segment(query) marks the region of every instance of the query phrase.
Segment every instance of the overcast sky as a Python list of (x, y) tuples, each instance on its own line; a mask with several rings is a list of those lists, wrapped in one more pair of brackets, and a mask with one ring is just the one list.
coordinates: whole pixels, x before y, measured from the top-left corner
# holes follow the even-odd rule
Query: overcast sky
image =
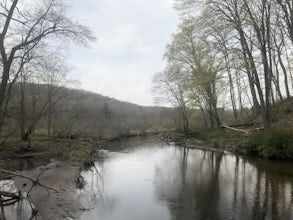
[(120, 100), (142, 105), (154, 105), (151, 91), (151, 79), (153, 74), (164, 69), (164, 62), (162, 58), (166, 44), (169, 43), (171, 34), (177, 30), (178, 18), (172, 6), (174, 0), (74, 0), (72, 3), (73, 14), (80, 22), (90, 27), (93, 31), (98, 39), (95, 43), (91, 44), (91, 48), (85, 48), (74, 46), (70, 52), (69, 62), (73, 65), (73, 74), (81, 83), (80, 88), (91, 91)]

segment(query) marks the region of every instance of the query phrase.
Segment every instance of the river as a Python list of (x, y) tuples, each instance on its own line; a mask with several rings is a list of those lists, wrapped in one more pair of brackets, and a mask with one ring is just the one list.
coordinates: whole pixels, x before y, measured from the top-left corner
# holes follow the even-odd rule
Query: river
[(185, 148), (166, 144), (162, 142), (138, 139), (134, 141), (124, 141), (111, 144), (113, 149), (100, 151), (99, 156), (95, 162), (96, 169), (81, 172), (87, 182), (85, 189), (77, 191), (81, 203), (86, 209), (80, 219), (85, 220), (92, 220), (96, 219), (105, 220), (167, 220), (174, 219), (179, 220), (200, 219), (204, 220), (209, 219), (293, 219), (293, 164), (286, 162), (275, 162), (252, 158), (244, 158), (227, 153)]

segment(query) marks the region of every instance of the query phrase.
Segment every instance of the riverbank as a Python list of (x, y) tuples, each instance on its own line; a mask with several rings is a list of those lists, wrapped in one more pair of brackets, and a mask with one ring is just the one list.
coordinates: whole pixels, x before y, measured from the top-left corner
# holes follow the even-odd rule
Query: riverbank
[(81, 172), (88, 183), (82, 193), (88, 209), (82, 214), (81, 219), (116, 219), (141, 220), (158, 219), (162, 220), (179, 219), (242, 219), (245, 212), (245, 219), (292, 219), (292, 207), (291, 192), (293, 180), (290, 171), (293, 165), (291, 163), (262, 160), (255, 158), (240, 157), (229, 153), (220, 153), (207, 150), (187, 150), (172, 143), (169, 145), (156, 139), (158, 142), (135, 138), (137, 139), (126, 139), (111, 143), (113, 148), (109, 151), (104, 151), (96, 161), (96, 166), (99, 171), (99, 175), (94, 171)]
[[(47, 191), (45, 187), (35, 186), (32, 190), (28, 199), (35, 207), (40, 216), (40, 219), (50, 220), (73, 219), (79, 219), (79, 216), (84, 212), (84, 208), (79, 202), (77, 193), (78, 189), (76, 181), (83, 169), (95, 159), (95, 152), (102, 148), (110, 149), (114, 151), (119, 151), (129, 146), (126, 144), (119, 144), (121, 140), (125, 141), (129, 139), (133, 144), (138, 139), (145, 139), (142, 137), (136, 138), (124, 138), (109, 140), (101, 140), (95, 141), (91, 139), (78, 139), (72, 140), (66, 139), (49, 142), (43, 140), (33, 141), (29, 147), (25, 142), (10, 141), (2, 147), (0, 157), (0, 168), (11, 171), (16, 171), (35, 180), (40, 175), (38, 181), (43, 184), (58, 191), (58, 194), (51, 190)], [(0, 179), (13, 179), (18, 190), (22, 192), (28, 192), (31, 186), (32, 182), (24, 178), (4, 174), (0, 172)], [(22, 207), (28, 212), (34, 212), (28, 207)]]
[[(51, 141), (43, 140), (41, 138), (33, 140), (30, 145), (26, 142), (15, 141), (11, 140), (1, 147), (0, 162), (0, 168), (2, 169), (20, 173), (33, 179), (37, 179), (40, 183), (56, 190), (58, 193), (40, 186), (36, 185), (30, 193), (28, 199), (34, 206), (36, 210), (31, 210), (30, 206), (21, 208), (25, 212), (32, 213), (36, 211), (40, 214), (40, 219), (50, 220), (51, 219), (57, 220), (66, 219), (78, 219), (83, 210), (79, 203), (77, 196), (77, 190), (76, 179), (79, 176), (85, 162), (90, 160), (92, 155), (99, 146), (100, 142), (94, 142), (88, 139), (79, 139), (73, 140), (67, 139)], [(0, 179), (10, 179), (15, 180), (15, 184), (18, 190), (24, 193), (28, 192), (32, 184), (32, 182), (25, 178), (4, 174), (0, 172)], [(21, 215), (19, 219), (23, 219)]]
[[(56, 189), (59, 193), (52, 192), (40, 187), (36, 187), (31, 193), (29, 200), (33, 203), (43, 219), (78, 219), (85, 209), (78, 204), (77, 191), (77, 187), (75, 182), (80, 173), (83, 163), (89, 161), (94, 160), (93, 153), (97, 150), (102, 148), (117, 151), (121, 151), (138, 146), (143, 138), (126, 138), (122, 141), (121, 139), (92, 143), (88, 140), (60, 140), (57, 142), (48, 144), (40, 141), (36, 144), (32, 145), (31, 149), (27, 149), (26, 145), (20, 146), (16, 145), (5, 152), (6, 156), (10, 156), (10, 159), (4, 160), (1, 154), (0, 167), (15, 171), (23, 170), (22, 174), (35, 178), (44, 170), (39, 179), (41, 183)], [(183, 142), (180, 138), (180, 144), (184, 144), (185, 147), (206, 150), (219, 151), (217, 152), (229, 151), (237, 155), (254, 155), (251, 151), (252, 148), (248, 148), (240, 143), (247, 143), (247, 136), (237, 134), (233, 134), (233, 138), (225, 136), (218, 136), (209, 132), (205, 137), (201, 136), (201, 139), (194, 137), (185, 138)], [(21, 191), (25, 192), (29, 190), (30, 186), (30, 182), (22, 178), (15, 178), (17, 187)], [(147, 138), (147, 143), (157, 143), (160, 136)]]
[(286, 130), (272, 129), (268, 131), (260, 131), (254, 132), (247, 134), (242, 133), (233, 131), (205, 130), (196, 133), (196, 135), (189, 136), (183, 137), (181, 134), (178, 144), (191, 148), (203, 149), (207, 149), (217, 151), (228, 151), (237, 155), (248, 156), (252, 156), (270, 160), (276, 160), (293, 161), (293, 130)]
[[(80, 172), (80, 165), (76, 163), (69, 161), (52, 161), (52, 162), (44, 166), (39, 167), (34, 169), (21, 172), (22, 175), (28, 176), (34, 179), (42, 173), (42, 174), (38, 179), (40, 183), (45, 185), (58, 191), (58, 193), (38, 185), (34, 186), (30, 193), (29, 200), (35, 207), (41, 219), (47, 220), (52, 219), (58, 220), (65, 219), (78, 219), (82, 212), (82, 208), (79, 204), (76, 191), (77, 191), (75, 180), (78, 176)], [(23, 192), (28, 192), (31, 187), (32, 183), (26, 179), (19, 177), (14, 178), (17, 189)]]

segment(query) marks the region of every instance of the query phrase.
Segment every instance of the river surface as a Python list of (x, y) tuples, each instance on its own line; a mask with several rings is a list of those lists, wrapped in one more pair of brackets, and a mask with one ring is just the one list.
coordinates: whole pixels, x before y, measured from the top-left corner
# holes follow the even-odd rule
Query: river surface
[(293, 163), (275, 162), (240, 157), (227, 153), (185, 148), (146, 140), (111, 143), (116, 147), (111, 150), (102, 150), (95, 164), (96, 168), (82, 173), (87, 183), (84, 190), (78, 192), (81, 204), (88, 210), (83, 213), (81, 220), (167, 220), (174, 219), (179, 220), (200, 219), (204, 220), (211, 219), (223, 220), (230, 219), (293, 219)]

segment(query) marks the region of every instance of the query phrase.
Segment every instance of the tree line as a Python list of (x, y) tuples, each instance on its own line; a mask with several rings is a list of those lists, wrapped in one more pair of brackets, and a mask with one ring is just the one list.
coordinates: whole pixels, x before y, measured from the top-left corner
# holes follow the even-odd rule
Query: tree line
[(232, 109), (235, 121), (243, 120), (245, 108), (249, 107), (255, 116), (260, 114), (265, 129), (269, 129), (272, 121), (272, 105), (291, 96), (293, 89), (292, 61), (293, 31), (293, 2), (289, 0), (262, 0), (258, 1), (248, 0), (175, 0), (174, 8), (178, 11), (181, 18), (181, 22), (178, 27), (178, 31), (172, 35), (171, 41), (166, 48), (165, 57), (167, 64), (164, 70), (155, 74), (153, 80), (153, 91), (159, 102), (163, 99), (172, 103), (180, 109), (182, 117), (184, 132), (188, 131), (187, 107), (199, 109), (202, 113), (206, 126), (221, 128), (222, 120), (219, 113), (219, 109)]
[[(81, 90), (71, 89), (53, 84), (37, 84), (27, 82), (24, 84), (17, 82), (12, 89), (6, 122), (4, 128), (4, 134), (14, 133), (10, 136), (27, 141), (45, 138), (50, 140), (83, 138), (100, 139), (109, 139), (127, 136), (145, 135), (149, 133), (161, 132), (175, 129), (179, 124), (177, 113), (174, 108), (152, 107), (144, 107), (129, 103), (123, 102), (97, 94)], [(18, 94), (23, 94), (22, 98)]]

